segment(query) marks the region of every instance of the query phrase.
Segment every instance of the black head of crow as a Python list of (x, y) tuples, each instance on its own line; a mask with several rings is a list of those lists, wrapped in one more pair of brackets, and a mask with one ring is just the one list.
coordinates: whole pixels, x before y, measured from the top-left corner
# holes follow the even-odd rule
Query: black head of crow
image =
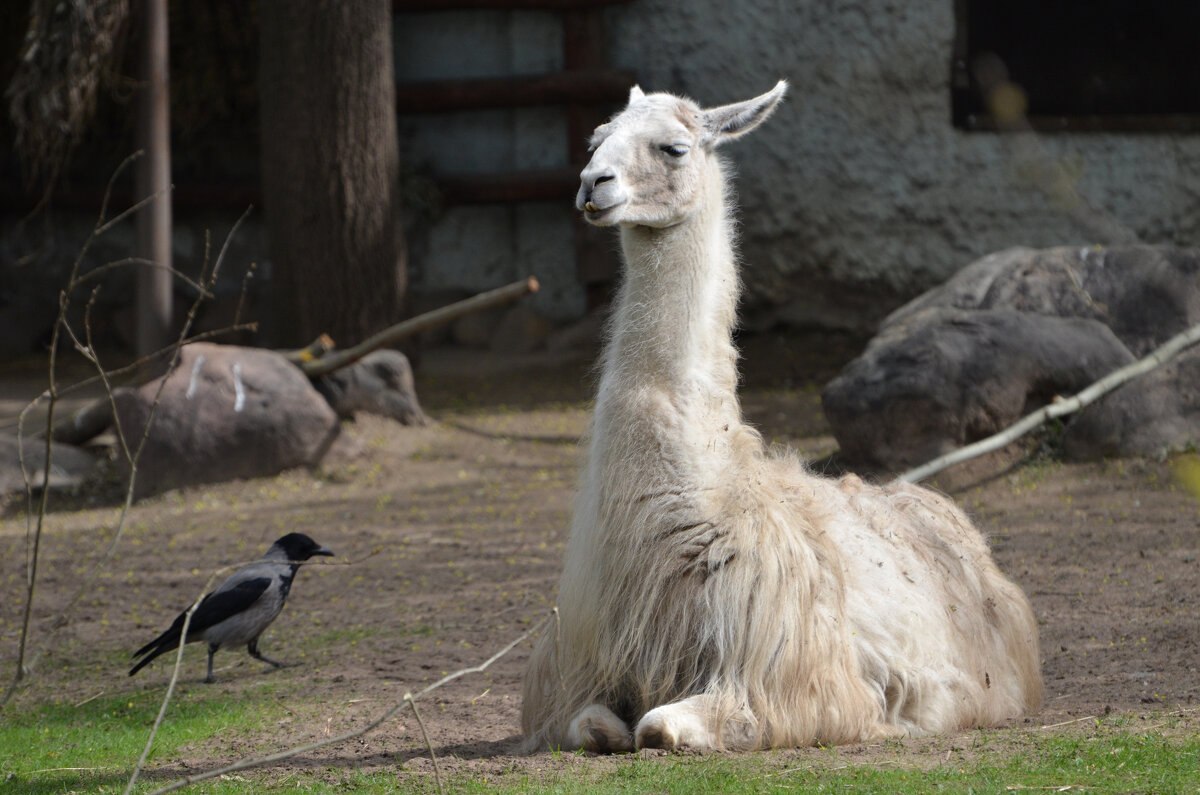
[[(251, 657), (281, 668), (284, 664), (268, 658), (258, 650), (258, 638), (281, 612), (300, 564), (315, 556), (333, 556), (334, 553), (303, 533), (289, 533), (275, 542), (261, 560), (238, 570), (213, 591), (204, 596), (190, 620), (186, 642), (207, 642), (208, 653), (206, 682), (213, 682), (213, 655), (220, 648), (245, 644)], [(130, 677), (158, 656), (177, 648), (187, 613), (184, 609), (167, 630), (134, 653), (133, 658), (141, 658), (129, 672)]]

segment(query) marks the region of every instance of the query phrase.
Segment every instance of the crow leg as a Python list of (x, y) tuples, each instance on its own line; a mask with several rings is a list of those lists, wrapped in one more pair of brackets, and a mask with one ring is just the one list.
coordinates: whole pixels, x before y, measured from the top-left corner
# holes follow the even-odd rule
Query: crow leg
[(207, 650), (207, 672), (206, 677), (204, 680), (205, 683), (211, 683), (215, 682), (215, 678), (213, 674), (213, 659), (214, 655), (217, 650), (217, 647), (210, 644)]
[(274, 660), (262, 654), (258, 648), (257, 638), (248, 642), (247, 649), (250, 655), (254, 658), (269, 664), (277, 668), (289, 667), (295, 664), (288, 664)]

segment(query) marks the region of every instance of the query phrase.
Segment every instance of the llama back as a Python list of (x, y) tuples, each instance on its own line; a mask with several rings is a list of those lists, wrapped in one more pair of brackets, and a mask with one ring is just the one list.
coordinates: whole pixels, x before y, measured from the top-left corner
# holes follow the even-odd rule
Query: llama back
[(982, 534), (950, 500), (933, 491), (901, 481), (874, 487), (851, 475), (836, 481), (808, 481), (822, 487), (817, 499), (827, 506), (831, 522), (829, 536), (836, 539), (847, 572), (847, 618), (855, 627), (864, 674), (881, 693), (887, 710), (886, 720), (912, 734), (951, 731), (974, 725), (996, 725), (1038, 708), (1041, 700), (1040, 658), (1035, 617), (1024, 593), (1000, 571)]

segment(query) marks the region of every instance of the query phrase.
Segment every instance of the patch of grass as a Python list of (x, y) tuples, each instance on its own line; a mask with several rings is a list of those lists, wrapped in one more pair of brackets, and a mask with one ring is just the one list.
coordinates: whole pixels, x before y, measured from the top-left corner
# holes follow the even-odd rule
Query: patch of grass
[[(98, 698), (81, 704), (48, 703), (0, 712), (0, 791), (29, 793), (94, 792), (122, 792), (141, 753), (161, 702), (162, 692), (156, 689), (124, 695)], [(188, 743), (205, 742), (216, 736), (236, 737), (259, 734), (267, 722), (282, 715), (284, 709), (263, 693), (244, 693), (234, 699), (224, 692), (182, 692), (177, 689), (146, 766), (150, 769)], [(139, 783), (145, 783), (145, 769)]]
[[(748, 754), (629, 755), (597, 758), (564, 752), (490, 771), (449, 773), (446, 791), (470, 793), (558, 793), (562, 795), (644, 792), (679, 793), (759, 793), (782, 792), (859, 793), (994, 792), (1067, 788), (1093, 791), (1195, 792), (1200, 764), (1200, 738), (1190, 720), (1161, 722), (1137, 732), (1129, 722), (1105, 718), (1079, 731), (1057, 734), (1034, 731), (978, 731), (950, 741), (892, 741), (867, 749), (822, 748)], [(148, 691), (98, 699), (79, 705), (52, 703), (0, 716), (0, 792), (121, 792), (155, 715), (160, 693)], [(282, 710), (265, 689), (230, 698), (226, 693), (182, 692), (172, 706), (138, 790), (143, 791), (168, 783), (173, 776), (152, 771), (191, 743), (200, 747), (188, 755), (203, 758), (203, 748), (219, 736), (222, 746), (243, 747), (264, 735)], [(349, 766), (290, 766), (284, 763), (204, 782), (192, 790), (206, 792), (435, 792), (434, 780), (428, 763), (406, 764), (397, 759), (395, 766), (366, 771)]]
[(775, 754), (698, 757), (675, 755), (659, 758), (626, 757), (609, 770), (591, 772), (579, 765), (543, 776), (526, 773), (486, 778), (476, 776), (454, 780), (455, 791), (500, 793), (537, 791), (546, 794), (649, 792), (680, 793), (840, 792), (855, 793), (1000, 792), (1010, 788), (1042, 789), (1064, 787), (1119, 791), (1168, 792), (1195, 791), (1200, 767), (1200, 737), (1172, 738), (1160, 735), (1120, 732), (1101, 736), (1079, 737), (1060, 736), (1036, 737), (1012, 755), (998, 749), (924, 769), (918, 766), (929, 757), (900, 756), (847, 765), (836, 749), (786, 757)]
[[(695, 756), (684, 754), (656, 757), (628, 756), (615, 758), (606, 764), (580, 762), (537, 773), (524, 770), (500, 774), (457, 776), (450, 781), (449, 791), (469, 793), (552, 793), (570, 795), (640, 792), (673, 793), (733, 793), (793, 792), (914, 794), (932, 792), (977, 793), (1065, 788), (1125, 792), (1195, 792), (1200, 760), (1200, 737), (1193, 735), (1181, 738), (1124, 731), (1090, 736), (1026, 736), (1015, 741), (1017, 748), (984, 750), (984, 746), (1014, 743), (1006, 734), (980, 740), (968, 756), (947, 760), (937, 752), (938, 764), (924, 768), (932, 755), (907, 753), (898, 744), (896, 754), (861, 763), (847, 763), (837, 748), (806, 753)], [(432, 776), (406, 777), (402, 774), (361, 776), (354, 786), (361, 791), (389, 791), (398, 787), (433, 791)]]

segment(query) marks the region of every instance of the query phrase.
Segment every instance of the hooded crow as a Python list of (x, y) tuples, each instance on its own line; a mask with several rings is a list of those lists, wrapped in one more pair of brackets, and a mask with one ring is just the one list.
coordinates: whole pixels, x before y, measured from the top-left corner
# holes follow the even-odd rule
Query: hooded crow
[[(222, 647), (246, 644), (250, 656), (279, 668), (284, 664), (268, 658), (258, 650), (258, 638), (281, 612), (300, 564), (315, 556), (333, 556), (333, 552), (301, 533), (289, 533), (278, 540), (270, 547), (262, 559), (235, 572), (213, 591), (205, 595), (193, 614), (188, 629), (187, 642), (206, 641), (208, 649), (206, 682), (213, 682), (213, 654)], [(167, 630), (133, 654), (134, 658), (142, 657), (129, 672), (130, 677), (157, 657), (178, 647), (187, 613), (185, 609)]]

